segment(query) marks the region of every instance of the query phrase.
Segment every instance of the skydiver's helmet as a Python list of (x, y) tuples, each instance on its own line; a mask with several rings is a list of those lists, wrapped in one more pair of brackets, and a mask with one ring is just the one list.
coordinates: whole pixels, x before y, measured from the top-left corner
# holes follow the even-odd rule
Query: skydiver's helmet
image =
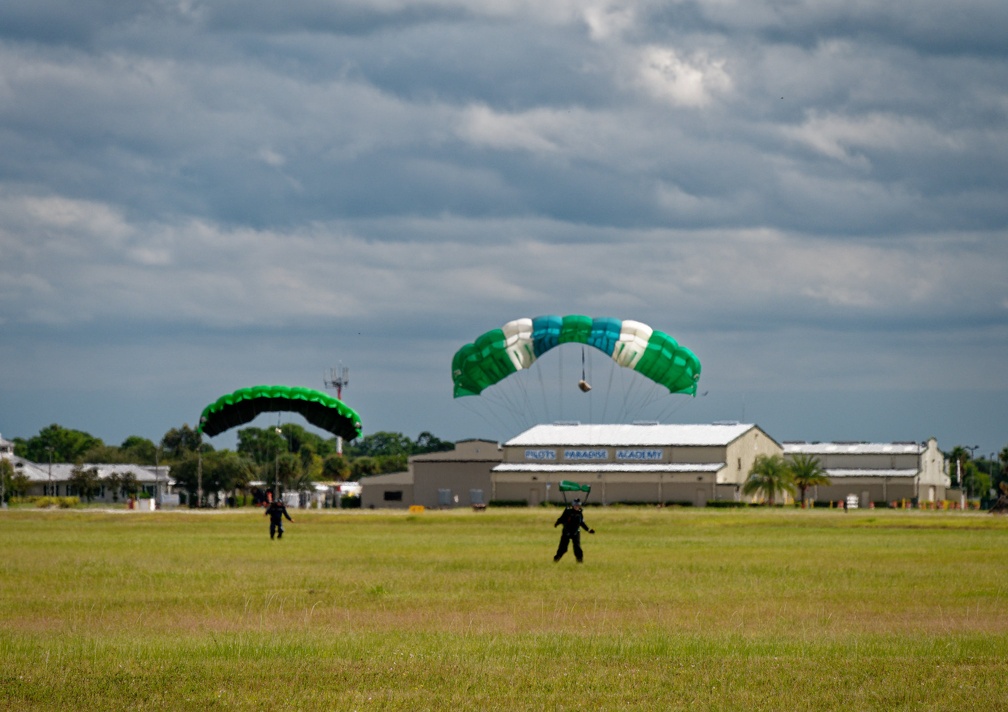
[(572, 507), (579, 508), (581, 507), (581, 501), (579, 498), (575, 498), (572, 503)]

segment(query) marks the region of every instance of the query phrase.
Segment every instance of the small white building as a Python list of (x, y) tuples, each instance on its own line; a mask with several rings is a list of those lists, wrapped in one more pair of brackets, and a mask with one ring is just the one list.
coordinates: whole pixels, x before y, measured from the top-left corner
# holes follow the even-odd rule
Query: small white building
[(822, 502), (835, 501), (848, 501), (847, 497), (856, 497), (859, 507), (867, 507), (871, 503), (889, 503), (903, 501), (937, 502), (944, 500), (951, 483), (947, 471), (947, 462), (934, 437), (924, 442), (892, 442), (888, 443), (856, 442), (785, 442), (783, 447), (786, 460), (802, 454), (814, 457), (825, 471), (832, 484), (812, 488), (808, 494), (810, 500)]
[[(131, 464), (81, 464), (82, 469), (96, 469), (100, 486), (99, 493), (95, 496), (94, 501), (113, 503), (125, 501), (126, 497), (111, 484), (115, 474), (122, 476), (130, 473), (135, 477), (139, 491), (158, 502), (169, 493), (172, 483), (170, 479), (170, 467), (163, 465), (159, 467)], [(13, 455), (9, 458), (13, 466), (15, 477), (20, 474), (27, 478), (29, 486), (26, 496), (77, 496), (70, 480), (77, 465), (66, 463), (38, 464)]]

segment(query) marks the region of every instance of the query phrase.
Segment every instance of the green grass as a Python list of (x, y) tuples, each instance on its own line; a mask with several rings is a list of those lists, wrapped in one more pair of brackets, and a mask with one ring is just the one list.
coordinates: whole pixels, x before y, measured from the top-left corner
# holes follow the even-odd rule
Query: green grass
[(404, 513), (356, 512), (294, 512), (283, 541), (270, 541), (260, 510), (165, 513), (9, 510), (0, 514), (0, 709), (493, 709), (958, 710), (975, 708), (1006, 709), (1002, 691), (1008, 668), (1008, 519), (978, 513), (612, 508), (587, 510), (587, 521), (599, 534), (582, 536), (587, 563), (550, 561), (558, 539), (555, 509)]

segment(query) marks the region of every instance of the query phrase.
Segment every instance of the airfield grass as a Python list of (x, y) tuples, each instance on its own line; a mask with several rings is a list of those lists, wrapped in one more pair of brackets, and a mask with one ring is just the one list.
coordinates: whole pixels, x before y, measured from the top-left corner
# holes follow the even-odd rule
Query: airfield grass
[(262, 510), (149, 512), (7, 510), (0, 517), (0, 709), (342, 709), (675, 710), (924, 710), (1007, 709), (1008, 660), (1008, 519), (977, 513), (608, 507), (587, 509), (586, 520), (599, 534), (582, 536), (587, 561), (577, 566), (571, 553), (554, 565), (556, 509), (423, 512), (295, 511), (282, 541), (270, 541)]

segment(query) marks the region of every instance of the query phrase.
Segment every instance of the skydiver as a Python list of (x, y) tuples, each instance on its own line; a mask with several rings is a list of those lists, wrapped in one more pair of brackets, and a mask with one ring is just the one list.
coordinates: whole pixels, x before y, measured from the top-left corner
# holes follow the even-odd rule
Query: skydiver
[(562, 525), (562, 532), (558, 548), (552, 561), (558, 562), (568, 549), (568, 543), (572, 544), (575, 557), (578, 563), (583, 563), (583, 553), (580, 543), (580, 530), (583, 529), (594, 535), (595, 530), (588, 527), (585, 523), (580, 499), (574, 499), (572, 503), (567, 506), (556, 521), (554, 527)]
[(273, 500), (265, 510), (264, 515), (270, 516), (270, 538), (282, 538), (284, 530), (282, 524), (282, 518), (286, 517), (288, 521), (293, 522), (281, 498), (278, 497)]

